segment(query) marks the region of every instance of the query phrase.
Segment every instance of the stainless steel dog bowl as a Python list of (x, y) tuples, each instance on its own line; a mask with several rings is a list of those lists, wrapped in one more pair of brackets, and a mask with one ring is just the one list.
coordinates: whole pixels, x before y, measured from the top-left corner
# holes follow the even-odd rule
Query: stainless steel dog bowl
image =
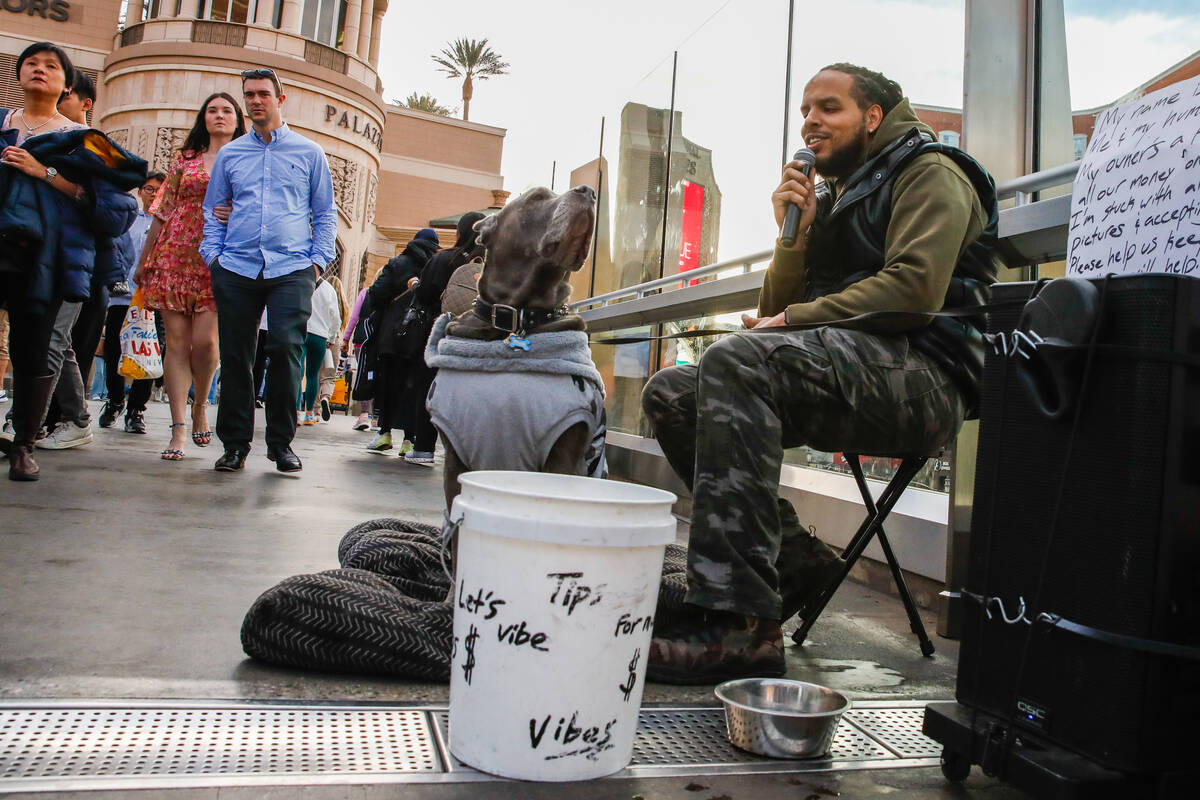
[(725, 682), (716, 687), (715, 694), (724, 704), (728, 738), (738, 748), (770, 757), (796, 759), (821, 757), (827, 755), (842, 714), (851, 706), (849, 700), (837, 692), (815, 684), (791, 680), (750, 678)]

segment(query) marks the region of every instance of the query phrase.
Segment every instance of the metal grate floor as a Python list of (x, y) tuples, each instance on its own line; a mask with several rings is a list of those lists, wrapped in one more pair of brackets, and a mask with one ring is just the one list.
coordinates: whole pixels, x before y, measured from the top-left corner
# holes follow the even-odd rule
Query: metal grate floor
[[(136, 702), (132, 701), (62, 702), (0, 701), (0, 793), (18, 791), (332, 783), (461, 782), (501, 780), (459, 763), (447, 750), (448, 711), (443, 707), (366, 704), (307, 704), (276, 702)], [(645, 708), (641, 711), (631, 766), (614, 777), (730, 774), (752, 772), (800, 772), (937, 765), (941, 747), (920, 733), (924, 702), (859, 702), (844, 716), (828, 758), (805, 761), (785, 761), (762, 758), (734, 748), (726, 739), (723, 712), (718, 708)]]

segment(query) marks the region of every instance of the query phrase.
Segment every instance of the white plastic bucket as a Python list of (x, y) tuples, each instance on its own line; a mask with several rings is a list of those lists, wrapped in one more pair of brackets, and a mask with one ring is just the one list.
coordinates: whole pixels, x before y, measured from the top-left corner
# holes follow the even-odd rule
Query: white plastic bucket
[(676, 496), (668, 492), (637, 485), (565, 475), (482, 470), (461, 476), (462, 491), (452, 505), (451, 520), (459, 519), (450, 697), (450, 751), (462, 762), (489, 773), (512, 778), (543, 781), (573, 781), (608, 775), (627, 766), (632, 755), (665, 545), (675, 539), (677, 525), (670, 510)]

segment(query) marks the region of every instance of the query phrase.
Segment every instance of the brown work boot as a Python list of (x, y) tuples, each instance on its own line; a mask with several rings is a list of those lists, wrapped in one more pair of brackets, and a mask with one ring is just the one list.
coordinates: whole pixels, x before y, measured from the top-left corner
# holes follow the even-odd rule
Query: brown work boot
[(777, 563), (781, 596), (781, 624), (796, 615), (806, 620), (809, 609), (815, 606), (827, 588), (832, 590), (837, 587), (829, 587), (842, 565), (841, 559), (834, 550), (810, 532), (784, 540)]
[(673, 684), (715, 684), (726, 680), (749, 677), (781, 677), (786, 671), (782, 634), (778, 621), (693, 607), (694, 613), (680, 616), (669, 625), (658, 626), (652, 639), (646, 677), (650, 681)]

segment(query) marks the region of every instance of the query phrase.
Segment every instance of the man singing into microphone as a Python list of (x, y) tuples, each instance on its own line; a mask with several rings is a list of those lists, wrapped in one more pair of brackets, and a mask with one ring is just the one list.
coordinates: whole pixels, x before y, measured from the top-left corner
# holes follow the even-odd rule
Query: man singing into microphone
[[(963, 419), (975, 410), (982, 367), (982, 339), (974, 319), (893, 314), (849, 324), (796, 331), (736, 333), (714, 343), (696, 366), (675, 366), (656, 373), (644, 389), (643, 406), (668, 461), (693, 492), (689, 543), (687, 605), (680, 611), (659, 610), (647, 679), (673, 683), (712, 683), (738, 677), (783, 675), (786, 671), (780, 623), (803, 609), (830, 574), (834, 553), (801, 524), (793, 507), (777, 493), (784, 448), (806, 445), (827, 452), (932, 454), (953, 439)], [(801, 210), (794, 246), (777, 245), (759, 297), (759, 317), (743, 317), (750, 329), (833, 322), (872, 312), (928, 312), (983, 303), (996, 274), (996, 205), (993, 181), (975, 161), (957, 149), (935, 143), (931, 129), (919, 121), (897, 83), (862, 67), (839, 63), (821, 69), (804, 88), (803, 135), (823, 183), (815, 183), (793, 160), (772, 197), (777, 225), (783, 223), (789, 203)]]

